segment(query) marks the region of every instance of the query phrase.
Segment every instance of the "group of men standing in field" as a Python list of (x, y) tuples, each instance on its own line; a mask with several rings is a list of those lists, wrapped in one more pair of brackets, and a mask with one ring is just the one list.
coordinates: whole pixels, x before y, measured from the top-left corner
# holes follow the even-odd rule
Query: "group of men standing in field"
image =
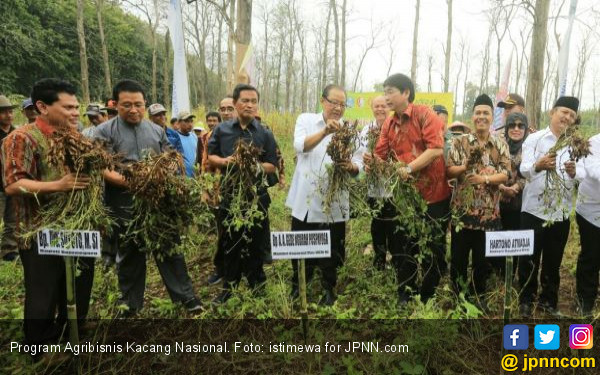
[[(532, 134), (524, 110), (525, 102), (518, 94), (511, 94), (497, 105), (504, 108), (502, 129), (493, 129), (494, 104), (486, 94), (477, 97), (472, 108), (473, 130), (461, 123), (453, 123), (447, 130), (447, 112), (444, 107), (414, 104), (415, 90), (413, 82), (406, 75), (396, 74), (384, 80), (384, 97), (374, 98), (372, 105), (375, 121), (362, 130), (362, 147), (340, 166), (353, 177), (377, 159), (398, 161), (394, 172), (404, 180), (412, 182), (427, 205), (426, 213), (413, 219), (431, 223), (432, 232), (426, 252), (419, 244), (421, 233), (413, 233), (397, 221), (400, 208), (394, 206), (388, 193), (374, 187), (369, 189), (369, 200), (382, 202), (382, 206), (371, 222), (374, 254), (374, 268), (385, 268), (386, 253), (390, 252), (398, 283), (397, 296), (401, 308), (418, 295), (423, 303), (434, 296), (441, 278), (447, 273), (446, 234), (450, 228), (450, 277), (453, 290), (475, 303), (484, 311), (489, 310), (485, 297), (492, 272), (504, 275), (503, 258), (493, 260), (485, 257), (485, 235), (486, 231), (529, 229), (534, 231), (534, 254), (517, 258), (520, 311), (522, 316), (530, 316), (536, 301), (540, 309), (554, 316), (561, 316), (558, 307), (559, 271), (570, 228), (569, 219), (576, 185), (580, 185), (576, 208), (582, 247), (577, 266), (577, 308), (583, 316), (591, 316), (597, 294), (600, 261), (598, 245), (593, 243), (593, 236), (600, 234), (600, 205), (599, 182), (600, 134), (590, 138), (591, 156), (574, 161), (570, 147), (552, 148), (566, 129), (578, 123), (579, 100), (574, 97), (559, 97), (550, 112), (550, 123), (548, 127)], [(320, 267), (324, 293), (319, 303), (329, 306), (335, 302), (336, 273), (345, 260), (345, 224), (350, 218), (348, 191), (341, 191), (330, 212), (325, 213), (316, 181), (325, 177), (326, 166), (332, 162), (326, 151), (333, 134), (345, 125), (342, 119), (346, 105), (345, 91), (341, 86), (329, 85), (323, 91), (321, 101), (323, 113), (299, 115), (295, 126), (294, 140), (297, 162), (286, 204), (292, 211), (292, 230), (328, 229), (331, 233), (331, 258), (307, 260), (307, 278), (311, 279), (313, 268)], [(545, 192), (546, 171), (554, 171), (560, 180), (558, 192), (544, 202), (540, 198)], [(380, 132), (373, 153), (366, 151), (366, 133)], [(297, 296), (297, 266), (293, 261), (292, 297)], [(542, 288), (538, 296), (538, 278)]]
[[(447, 273), (446, 232), (451, 227), (450, 276), (454, 291), (476, 302), (482, 310), (488, 310), (484, 297), (492, 270), (503, 272), (502, 266), (485, 258), (485, 232), (506, 229), (533, 229), (535, 233), (535, 255), (518, 258), (521, 314), (530, 315), (537, 297), (538, 274), (541, 267), (539, 306), (556, 315), (560, 265), (569, 230), (570, 195), (578, 180), (580, 184), (577, 214), (582, 247), (577, 270), (577, 295), (582, 314), (590, 315), (596, 298), (600, 258), (594, 237), (600, 234), (599, 135), (591, 139), (592, 155), (576, 162), (570, 158), (569, 149), (550, 150), (567, 127), (576, 124), (579, 101), (573, 97), (559, 97), (550, 113), (549, 128), (530, 134), (522, 98), (512, 94), (498, 105), (505, 107), (504, 134), (492, 133), (494, 104), (487, 95), (478, 96), (472, 108), (473, 130), (464, 124), (454, 124), (446, 129), (446, 109), (414, 104), (415, 90), (413, 82), (404, 74), (394, 74), (384, 81), (384, 96), (373, 99), (374, 122), (366, 126), (351, 158), (338, 163), (338, 168), (355, 178), (376, 161), (397, 162), (392, 173), (413, 184), (426, 205), (426, 210), (413, 220), (429, 223), (432, 230), (426, 252), (418, 245), (420, 236), (397, 224), (398, 209), (384, 189), (371, 186), (367, 197), (373, 207), (380, 207), (371, 224), (375, 269), (384, 270), (388, 251), (396, 274), (398, 304), (403, 307), (418, 295), (423, 303), (434, 297), (441, 278)], [(173, 147), (183, 155), (188, 178), (197, 173), (219, 173), (235, 167), (234, 148), (240, 139), (260, 148), (256, 185), (261, 215), (237, 230), (226, 230), (222, 225), (230, 216), (228, 199), (222, 199), (214, 208), (219, 225), (214, 273), (208, 278), (211, 285), (223, 280), (223, 289), (213, 303), (225, 303), (245, 275), (251, 288), (259, 292), (267, 278), (263, 269), (269, 248), (269, 194), (263, 178), (282, 171), (283, 163), (274, 135), (258, 117), (259, 91), (251, 85), (237, 85), (232, 96), (221, 100), (219, 111), (206, 114), (208, 130), (193, 135), (193, 113), (178, 113), (175, 131), (167, 126), (165, 107), (157, 103), (148, 106), (150, 119), (145, 119), (146, 103), (144, 88), (136, 81), (124, 80), (115, 85), (112, 98), (115, 115), (86, 132), (89, 137), (107, 140), (111, 150), (126, 164), (138, 162), (148, 150), (158, 154)], [(291, 231), (330, 230), (331, 258), (307, 260), (307, 280), (311, 279), (315, 268), (320, 268), (323, 293), (319, 303), (328, 307), (336, 302), (337, 273), (345, 260), (346, 223), (350, 218), (349, 191), (340, 190), (327, 211), (324, 207), (320, 182), (327, 176), (327, 166), (333, 163), (326, 150), (335, 133), (347, 125), (343, 120), (347, 97), (343, 87), (329, 84), (321, 93), (322, 113), (302, 113), (296, 120), (293, 143), (296, 165), (285, 204), (291, 209)], [(35, 84), (30, 99), (38, 115), (19, 129), (9, 128), (12, 106), (0, 96), (0, 128), (3, 132), (2, 155), (4, 195), (1, 200), (15, 205), (15, 233), (32, 228), (40, 204), (35, 196), (88, 188), (89, 178), (56, 172), (44, 161), (49, 149), (48, 137), (57, 129), (74, 126), (79, 120), (79, 105), (71, 83), (46, 78)], [(34, 245), (18, 247), (25, 275), (25, 338), (32, 345), (54, 340), (65, 320), (64, 266), (58, 257), (39, 255)], [(106, 203), (120, 224), (110, 242), (116, 263), (124, 315), (135, 315), (143, 306), (147, 257), (128, 241), (122, 229), (131, 215), (132, 196), (119, 170), (104, 172)], [(155, 259), (170, 297), (193, 312), (201, 309), (182, 254)], [(80, 320), (85, 320), (92, 286), (94, 263), (89, 259), (77, 280), (77, 302)], [(539, 198), (544, 189), (545, 171), (555, 170), (563, 183), (557, 201), (544, 208)], [(298, 265), (292, 260), (291, 297), (298, 297)], [(373, 151), (365, 147), (368, 132), (378, 133)], [(451, 212), (460, 212), (460, 222), (451, 219)], [(96, 108), (88, 109), (88, 115), (96, 115)]]

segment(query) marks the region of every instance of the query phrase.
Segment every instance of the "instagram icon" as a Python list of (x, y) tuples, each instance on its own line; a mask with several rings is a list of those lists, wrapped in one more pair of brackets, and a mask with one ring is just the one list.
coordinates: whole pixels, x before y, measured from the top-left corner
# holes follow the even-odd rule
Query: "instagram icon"
[(593, 329), (592, 325), (586, 324), (574, 324), (570, 325), (569, 334), (569, 344), (571, 349), (591, 349), (593, 345)]

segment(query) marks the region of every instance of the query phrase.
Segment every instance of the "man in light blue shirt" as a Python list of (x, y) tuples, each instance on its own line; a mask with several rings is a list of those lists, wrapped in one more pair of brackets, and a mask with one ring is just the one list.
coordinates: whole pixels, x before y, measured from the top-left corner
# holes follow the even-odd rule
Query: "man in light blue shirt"
[(179, 113), (178, 118), (179, 127), (178, 132), (183, 148), (183, 154), (186, 170), (186, 174), (189, 178), (194, 176), (194, 167), (196, 158), (198, 138), (192, 131), (193, 127), (193, 123), (195, 116), (189, 112), (185, 111)]

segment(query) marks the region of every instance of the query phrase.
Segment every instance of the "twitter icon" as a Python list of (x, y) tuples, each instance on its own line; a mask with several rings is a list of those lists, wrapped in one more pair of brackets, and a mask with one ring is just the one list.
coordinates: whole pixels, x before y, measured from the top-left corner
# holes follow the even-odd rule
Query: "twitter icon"
[(534, 331), (534, 345), (536, 349), (541, 350), (555, 350), (559, 349), (560, 343), (560, 330), (558, 325), (547, 324), (549, 325), (536, 325)]

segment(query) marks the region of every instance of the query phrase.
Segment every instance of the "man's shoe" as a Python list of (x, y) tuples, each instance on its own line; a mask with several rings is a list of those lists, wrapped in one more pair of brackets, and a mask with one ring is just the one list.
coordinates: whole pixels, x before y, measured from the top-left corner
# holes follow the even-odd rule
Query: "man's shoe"
[(519, 313), (522, 318), (530, 318), (532, 315), (532, 307), (531, 303), (521, 303), (519, 307)]
[(116, 319), (121, 319), (132, 318), (136, 316), (138, 312), (138, 310), (133, 309), (126, 305), (125, 303), (122, 303), (118, 305), (118, 310), (116, 315)]
[(541, 302), (538, 306), (541, 308), (543, 312), (553, 317), (554, 318), (559, 318), (563, 317), (562, 313), (557, 309), (559, 308), (550, 305), (546, 303)]
[(203, 310), (203, 308), (201, 302), (195, 297), (183, 303), (185, 307), (188, 312), (198, 312), (202, 310)]
[(336, 297), (333, 291), (331, 290), (325, 290), (324, 294), (321, 298), (318, 304), (322, 306), (331, 306), (335, 303), (336, 299)]
[(14, 261), (19, 258), (17, 257), (19, 256), (18, 252), (11, 251), (11, 252), (6, 253), (2, 258), (3, 261), (9, 261), (7, 262)]
[(226, 301), (230, 299), (232, 295), (230, 290), (223, 290), (218, 296), (213, 299), (211, 303), (214, 305), (217, 305), (225, 303)]
[(222, 276), (216, 273), (213, 274), (209, 276), (207, 281), (208, 283), (208, 285), (214, 285), (220, 283), (222, 280)]

